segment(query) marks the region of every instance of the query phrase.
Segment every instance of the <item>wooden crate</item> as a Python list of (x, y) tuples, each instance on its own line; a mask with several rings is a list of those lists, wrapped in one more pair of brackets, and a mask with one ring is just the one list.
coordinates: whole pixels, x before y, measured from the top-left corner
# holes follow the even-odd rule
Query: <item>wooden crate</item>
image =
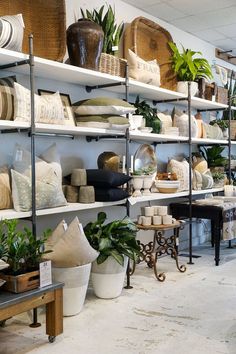
[(34, 271), (19, 275), (16, 276), (0, 273), (0, 278), (6, 281), (7, 282), (3, 285), (1, 289), (4, 290), (15, 293), (20, 293), (37, 288), (38, 288), (40, 283), (39, 278), (39, 270), (35, 271)]

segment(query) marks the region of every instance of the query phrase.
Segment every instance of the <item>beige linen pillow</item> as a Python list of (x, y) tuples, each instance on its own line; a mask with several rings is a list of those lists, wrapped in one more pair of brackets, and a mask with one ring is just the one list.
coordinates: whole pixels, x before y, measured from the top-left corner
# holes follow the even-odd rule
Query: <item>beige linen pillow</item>
[[(179, 132), (180, 136), (183, 136), (188, 137), (189, 133), (188, 114), (179, 111), (175, 111), (173, 122), (173, 126), (179, 128)], [(191, 116), (191, 132), (192, 138), (196, 138), (198, 135), (198, 125), (196, 119), (192, 114)]]
[(204, 122), (202, 122), (203, 134), (203, 138), (215, 139), (219, 139), (222, 140), (223, 138), (223, 133), (221, 129), (217, 124), (213, 125), (210, 125)]
[[(35, 105), (35, 123), (61, 124), (65, 124), (64, 113), (64, 108), (60, 96), (59, 91), (54, 94), (49, 94), (40, 96), (34, 93)], [(14, 83), (15, 94), (14, 101), (14, 120), (18, 121), (31, 122), (31, 109), (30, 90), (17, 83)]]
[(160, 119), (161, 123), (161, 133), (164, 134), (165, 134), (165, 131), (169, 129), (168, 128), (172, 127), (172, 120), (171, 115), (170, 115), (166, 112), (159, 112), (158, 114), (157, 112), (157, 117)]
[(177, 177), (177, 178), (180, 182), (180, 185), (178, 191), (184, 191), (189, 190), (189, 164), (186, 160), (180, 161), (174, 160), (176, 159), (171, 159), (168, 163), (167, 167), (167, 171), (172, 173), (176, 173)]
[(128, 54), (127, 58), (129, 66), (129, 76), (134, 79), (141, 82), (157, 86), (159, 87), (160, 85), (160, 68), (156, 60), (149, 61), (145, 61), (132, 51), (133, 50), (128, 49)]
[[(52, 266), (61, 268), (81, 266), (82, 265), (92, 263), (98, 256), (98, 252), (91, 247), (84, 233), (82, 226), (77, 217), (75, 217), (66, 230), (59, 237), (57, 242), (53, 246), (53, 252), (46, 254), (47, 259), (52, 260)], [(48, 242), (51, 243), (50, 236)], [(60, 224), (60, 232), (62, 226)]]

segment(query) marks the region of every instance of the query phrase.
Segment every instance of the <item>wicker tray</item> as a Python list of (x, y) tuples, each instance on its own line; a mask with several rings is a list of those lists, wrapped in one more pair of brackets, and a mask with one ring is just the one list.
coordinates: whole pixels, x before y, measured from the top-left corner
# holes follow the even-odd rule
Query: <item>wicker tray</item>
[(126, 62), (128, 62), (124, 59), (119, 58), (109, 54), (103, 53), (101, 55), (99, 66), (99, 70), (100, 72), (121, 77), (125, 77), (126, 67)]
[(126, 59), (129, 48), (144, 60), (148, 61), (156, 59), (160, 66), (161, 82), (161, 87), (163, 87), (172, 90), (176, 90), (177, 80), (176, 75), (172, 68), (171, 60), (172, 52), (167, 42), (173, 41), (171, 36), (169, 32), (157, 24), (143, 17), (138, 17), (126, 28), (124, 36), (124, 55)]
[(65, 12), (65, 5), (64, 0), (38, 0), (34, 1), (30, 0), (0, 0), (0, 16), (22, 14), (25, 26), (23, 44), (22, 52), (28, 53), (28, 37), (31, 32), (34, 36), (34, 55), (45, 58), (57, 61), (62, 61), (64, 57), (66, 49), (66, 35)]

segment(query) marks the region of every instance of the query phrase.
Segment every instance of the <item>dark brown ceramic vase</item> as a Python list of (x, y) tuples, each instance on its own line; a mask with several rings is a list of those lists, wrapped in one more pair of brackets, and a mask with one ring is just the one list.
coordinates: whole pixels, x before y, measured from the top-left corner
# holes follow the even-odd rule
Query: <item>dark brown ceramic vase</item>
[(69, 26), (67, 30), (67, 45), (70, 62), (72, 65), (94, 70), (99, 70), (99, 63), (103, 45), (104, 34), (102, 29), (99, 25), (92, 21), (87, 19), (80, 19), (75, 23)]

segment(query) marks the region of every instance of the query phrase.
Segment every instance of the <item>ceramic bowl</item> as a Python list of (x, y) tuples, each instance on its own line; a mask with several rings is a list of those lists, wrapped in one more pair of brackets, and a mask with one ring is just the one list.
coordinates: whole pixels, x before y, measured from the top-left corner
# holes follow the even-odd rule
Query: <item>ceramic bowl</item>
[(178, 181), (160, 180), (156, 180), (155, 183), (156, 187), (160, 193), (173, 193), (177, 192), (178, 189), (180, 185), (180, 182)]

